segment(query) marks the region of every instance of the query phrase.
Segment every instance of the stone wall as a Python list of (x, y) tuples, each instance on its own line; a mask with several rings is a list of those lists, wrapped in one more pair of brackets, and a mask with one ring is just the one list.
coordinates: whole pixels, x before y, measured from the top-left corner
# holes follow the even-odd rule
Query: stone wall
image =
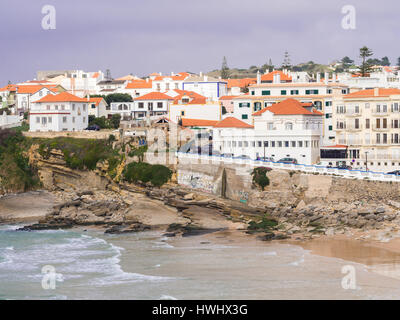
[(245, 165), (229, 164), (204, 163), (199, 164), (195, 161), (180, 161), (177, 167), (177, 179), (179, 184), (184, 186), (214, 194), (221, 194), (222, 173), (225, 168), (227, 180), (227, 187), (226, 196), (231, 199), (247, 203), (252, 206), (265, 206), (269, 201), (281, 206), (289, 206), (294, 207), (302, 200), (306, 203), (339, 203), (362, 202), (366, 203), (394, 201), (400, 201), (400, 184), (389, 182), (349, 179), (327, 175), (310, 174), (292, 171), (274, 169), (268, 173), (270, 185), (266, 187), (264, 192), (252, 184), (251, 169)]

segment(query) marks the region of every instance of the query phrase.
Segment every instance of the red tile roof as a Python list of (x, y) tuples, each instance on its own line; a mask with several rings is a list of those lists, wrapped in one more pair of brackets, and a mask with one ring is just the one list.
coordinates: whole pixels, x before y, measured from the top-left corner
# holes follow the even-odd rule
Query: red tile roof
[(231, 100), (237, 96), (229, 95), (231, 96), (222, 96), (218, 99), (221, 100)]
[(212, 120), (196, 119), (192, 119), (182, 118), (182, 125), (183, 127), (202, 126), (214, 126), (220, 121)]
[(175, 99), (163, 93), (159, 92), (151, 92), (149, 93), (144, 95), (136, 98), (134, 100), (138, 101), (145, 100), (173, 100)]
[(279, 74), (281, 79), (279, 80), (289, 82), (287, 81), (292, 81), (292, 77), (291, 77), (287, 75), (283, 72), (279, 70), (275, 70), (267, 74), (265, 74), (261, 76), (261, 81), (271, 81), (272, 83), (274, 75)]
[(105, 99), (101, 97), (90, 97), (90, 98), (89, 102), (91, 103), (95, 103), (96, 106), (99, 106), (100, 102)]
[[(171, 79), (177, 81), (186, 79), (189, 75), (189, 73), (185, 72), (180, 72), (180, 73), (172, 75), (168, 75), (162, 76), (158, 74), (154, 79), (154, 81), (161, 81), (165, 78), (173, 78)], [(151, 74), (150, 76), (154, 75), (155, 74)]]
[(311, 111), (308, 110), (304, 107), (309, 107), (311, 103), (302, 103), (297, 100), (289, 98), (281, 102), (277, 103), (253, 113), (253, 116), (261, 116), (264, 112), (269, 111), (275, 114), (282, 115), (316, 115), (320, 116), (324, 115), (320, 112), (315, 110)]
[(57, 89), (54, 88), (54, 86), (48, 85), (44, 86), (40, 85), (20, 85), (22, 86), (17, 86), (17, 93), (22, 94), (33, 94), (44, 88), (46, 88), (50, 90), (50, 91), (57, 92)]
[[(351, 93), (343, 96), (343, 98), (356, 98), (375, 97), (375, 89), (365, 89), (367, 90), (363, 90)], [(379, 88), (378, 91), (378, 97), (387, 97), (391, 95), (400, 95), (400, 89), (395, 89), (387, 88), (389, 89), (383, 88)]]
[(133, 80), (129, 82), (128, 81), (126, 88), (127, 89), (139, 89), (148, 88), (152, 88), (152, 80), (147, 80), (149, 81), (143, 80)]
[(336, 145), (329, 146), (325, 146), (321, 147), (322, 149), (327, 148), (332, 148), (339, 149), (346, 148), (349, 146), (345, 145), (336, 144)]
[(36, 102), (36, 103), (55, 102), (87, 102), (89, 101), (85, 98), (81, 98), (71, 94), (67, 92), (63, 92), (56, 95), (49, 94), (44, 97)]
[(16, 91), (16, 85), (10, 84), (11, 85), (7, 85), (2, 88), (0, 88), (0, 92), (3, 91)]
[(229, 79), (223, 80), (227, 82), (227, 88), (237, 87), (244, 88), (251, 84), (255, 84), (257, 82), (256, 78), (244, 78), (240, 79)]
[(205, 104), (207, 100), (207, 98), (195, 92), (186, 90), (175, 89), (173, 90), (179, 94), (173, 98), (174, 100), (174, 104), (178, 104), (184, 96), (186, 96), (190, 98), (190, 102), (186, 103), (187, 104)]
[(232, 117), (228, 117), (221, 121), (220, 121), (214, 125), (214, 127), (221, 128), (254, 128), (253, 126), (246, 123), (236, 118)]

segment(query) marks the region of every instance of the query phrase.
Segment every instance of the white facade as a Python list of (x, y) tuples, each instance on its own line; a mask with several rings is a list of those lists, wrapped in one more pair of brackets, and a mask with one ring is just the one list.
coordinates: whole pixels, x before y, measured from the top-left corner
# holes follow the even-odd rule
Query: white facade
[(89, 109), (88, 111), (89, 115), (92, 115), (96, 117), (103, 117), (103, 116), (107, 118), (110, 113), (111, 115), (111, 113), (105, 100), (101, 98), (91, 98), (89, 102)]
[(37, 102), (32, 105), (29, 116), (30, 127), (30, 131), (38, 132), (39, 131), (81, 131), (88, 127), (88, 102), (60, 101), (62, 102)]
[[(322, 115), (288, 114), (275, 114), (269, 111), (265, 111), (259, 115), (254, 117), (254, 128), (249, 128), (244, 125), (241, 127), (218, 127), (218, 123), (213, 130), (213, 148), (221, 153), (230, 153), (236, 156), (246, 155), (253, 159), (260, 157), (271, 157), (278, 161), (283, 158), (295, 158), (299, 164), (314, 164), (319, 162), (320, 148), (322, 137)], [(220, 123), (228, 120), (228, 117)]]
[(205, 104), (172, 104), (170, 107), (169, 114), (168, 118), (172, 121), (177, 123), (181, 119), (185, 118), (189, 119), (210, 120), (221, 120), (221, 106), (217, 103), (209, 103)]
[(55, 95), (57, 93), (47, 88), (42, 88), (37, 91), (33, 93), (20, 93), (18, 92), (18, 88), (17, 86), (16, 99), (16, 105), (18, 110), (21, 110), (26, 111), (30, 109), (32, 103), (34, 103), (49, 94)]
[(169, 100), (136, 100), (133, 102), (117, 102), (111, 103), (110, 114), (120, 114), (122, 118), (130, 117), (133, 119), (143, 119), (149, 117), (167, 115), (168, 113), (170, 102)]
[(205, 76), (199, 75), (201, 76), (193, 76), (189, 77), (183, 82), (182, 87), (183, 90), (193, 91), (213, 101), (218, 101), (219, 97), (224, 96), (228, 94), (227, 83), (226, 81)]

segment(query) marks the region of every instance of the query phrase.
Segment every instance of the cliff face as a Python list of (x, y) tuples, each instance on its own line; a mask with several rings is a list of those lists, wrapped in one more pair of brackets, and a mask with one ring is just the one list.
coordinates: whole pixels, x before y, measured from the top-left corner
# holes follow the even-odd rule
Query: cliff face
[(97, 169), (93, 171), (86, 171), (71, 169), (66, 166), (63, 153), (59, 150), (52, 149), (48, 158), (44, 159), (38, 152), (39, 145), (32, 145), (28, 152), (29, 163), (38, 170), (38, 175), (42, 184), (43, 188), (50, 191), (65, 190), (71, 189), (76, 190), (96, 189), (101, 190), (105, 190), (112, 181), (107, 175), (107, 164), (100, 164)]

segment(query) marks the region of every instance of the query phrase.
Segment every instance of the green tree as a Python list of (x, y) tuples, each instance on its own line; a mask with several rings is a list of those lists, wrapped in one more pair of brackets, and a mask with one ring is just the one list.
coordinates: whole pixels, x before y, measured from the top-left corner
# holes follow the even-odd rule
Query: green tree
[(113, 114), (110, 120), (111, 124), (112, 124), (113, 128), (118, 129), (120, 124), (121, 116), (120, 114)]
[(386, 56), (382, 58), (381, 61), (381, 65), (384, 66), (390, 66), (390, 62), (388, 57)]
[(105, 99), (108, 105), (109, 105), (113, 102), (132, 102), (132, 96), (128, 94), (124, 93), (114, 93), (106, 96)]
[(253, 183), (261, 187), (264, 192), (265, 185), (266, 186), (268, 186), (270, 182), (269, 179), (266, 174), (267, 174), (267, 172), (271, 171), (271, 168), (263, 167), (256, 167), (258, 168), (254, 168), (251, 174), (252, 175)]
[(346, 56), (341, 59), (341, 63), (343, 67), (343, 69), (348, 69), (354, 62), (355, 61), (351, 59), (347, 56)]
[(221, 69), (221, 75), (222, 79), (228, 79), (229, 77), (229, 68), (228, 66), (226, 57), (224, 55)]
[(364, 78), (368, 73), (370, 73), (372, 69), (370, 68), (372, 67), (371, 63), (367, 61), (367, 58), (373, 55), (373, 51), (367, 47), (365, 46), (361, 48), (360, 49), (360, 58), (362, 59), (362, 63), (360, 67), (361, 74)]

